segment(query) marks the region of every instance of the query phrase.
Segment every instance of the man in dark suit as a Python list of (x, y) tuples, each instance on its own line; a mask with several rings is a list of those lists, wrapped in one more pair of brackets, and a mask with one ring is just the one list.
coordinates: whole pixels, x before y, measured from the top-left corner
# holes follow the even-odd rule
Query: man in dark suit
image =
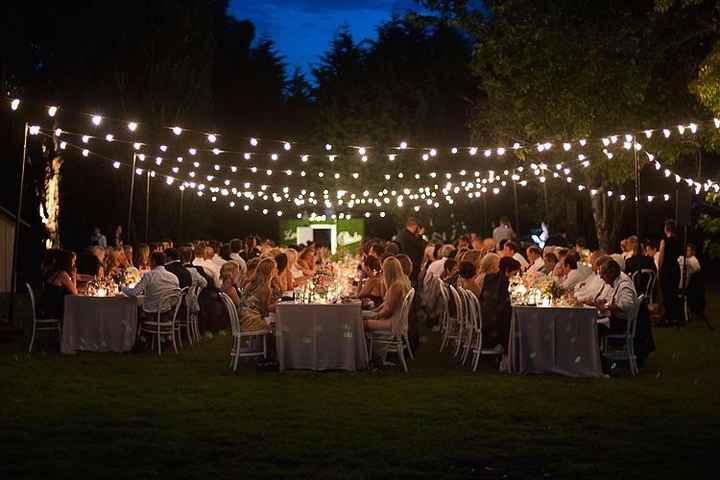
[(178, 278), (180, 289), (187, 287), (192, 286), (192, 278), (190, 273), (180, 262), (180, 257), (176, 248), (169, 248), (164, 251), (167, 258), (167, 262), (165, 265), (165, 269), (174, 274)]
[(420, 227), (414, 217), (409, 217), (404, 228), (396, 235), (396, 241), (400, 246), (401, 252), (409, 256), (413, 264), (413, 268), (412, 275), (410, 279), (414, 287), (419, 273), (424, 252), (425, 243), (420, 234)]

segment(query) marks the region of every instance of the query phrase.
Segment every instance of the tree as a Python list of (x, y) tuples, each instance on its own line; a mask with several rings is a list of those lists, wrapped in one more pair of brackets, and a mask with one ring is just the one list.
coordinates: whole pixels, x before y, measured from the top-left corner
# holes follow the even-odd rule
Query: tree
[[(468, 10), (468, 2), (434, 1), (424, 3), (465, 26), (477, 40), (473, 60), (473, 69), (486, 96), (476, 106), (472, 122), (473, 136), (479, 142), (510, 144), (516, 141), (528, 145), (548, 141), (556, 144), (550, 155), (528, 150), (519, 152), (519, 162), (573, 162), (573, 156), (558, 150), (557, 146), (563, 139), (598, 138), (602, 136), (656, 127), (670, 121), (695, 116), (700, 109), (686, 88), (707, 50), (701, 42), (709, 34), (695, 35), (702, 20), (684, 11), (658, 15), (653, 1), (626, 2), (579, 0), (542, 1), (532, 0), (493, 0), (485, 2), (486, 11)], [(623, 207), (617, 196), (608, 198), (607, 191), (632, 190), (629, 180), (633, 177), (633, 154), (622, 149), (615, 150), (612, 161), (598, 148), (591, 151), (591, 168), (581, 169), (582, 181), (598, 190), (591, 202), (597, 236), (602, 249), (614, 246), (622, 229)], [(666, 162), (672, 162), (678, 152), (670, 151)]]

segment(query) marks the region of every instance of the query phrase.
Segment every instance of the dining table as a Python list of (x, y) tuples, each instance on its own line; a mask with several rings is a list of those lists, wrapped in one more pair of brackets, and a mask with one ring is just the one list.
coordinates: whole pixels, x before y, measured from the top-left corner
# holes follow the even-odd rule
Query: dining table
[(282, 302), (277, 305), (275, 317), (275, 334), (277, 357), (280, 371), (295, 369), (322, 371), (323, 370), (342, 370), (351, 371), (366, 370), (369, 366), (367, 346), (365, 339), (360, 302), (355, 301), (346, 303), (318, 303)]
[(512, 305), (507, 371), (513, 374), (557, 374), (578, 377), (599, 377), (603, 376), (597, 326), (597, 310), (591, 307), (579, 306), (554, 306)]
[(137, 334), (138, 322), (138, 308), (142, 302), (142, 298), (127, 297), (123, 295), (109, 296), (77, 295), (67, 295), (64, 301), (64, 311), (61, 350), (62, 354), (74, 354), (79, 351), (92, 352), (128, 352), (134, 347)]

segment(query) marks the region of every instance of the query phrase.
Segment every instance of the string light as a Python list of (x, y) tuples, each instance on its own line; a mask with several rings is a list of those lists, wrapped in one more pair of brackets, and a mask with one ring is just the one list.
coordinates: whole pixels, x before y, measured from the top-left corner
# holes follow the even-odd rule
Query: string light
[(88, 149), (84, 149), (82, 150), (82, 154), (84, 157), (88, 157), (89, 153), (89, 150)]
[(254, 138), (250, 138), (250, 142), (251, 146), (256, 147), (258, 145), (258, 141), (257, 139), (253, 137)]
[(292, 148), (290, 143), (288, 142), (284, 142), (283, 147), (286, 151), (290, 151), (291, 149)]
[(129, 131), (134, 132), (136, 131), (138, 127), (138, 123), (133, 121), (129, 122), (128, 122), (127, 126), (129, 130)]
[(399, 148), (402, 149), (407, 149), (408, 145), (406, 141), (402, 141), (400, 144)]
[(101, 115), (96, 114), (92, 116), (92, 122), (95, 126), (99, 126), (102, 122), (103, 119)]
[(51, 117), (55, 117), (58, 111), (58, 107), (56, 106), (50, 106), (48, 109), (48, 115)]
[(12, 100), (11, 100), (10, 104), (12, 112), (13, 111), (17, 111), (20, 105), (20, 100), (16, 98)]
[(34, 126), (30, 126), (29, 131), (30, 135), (38, 135), (40, 132), (40, 127), (37, 125), (32, 125)]
[(114, 139), (114, 135), (110, 134), (107, 134), (105, 138), (106, 141), (108, 142), (112, 142)]
[(217, 136), (214, 134), (211, 133), (207, 135), (207, 139), (209, 143), (215, 143), (217, 140)]

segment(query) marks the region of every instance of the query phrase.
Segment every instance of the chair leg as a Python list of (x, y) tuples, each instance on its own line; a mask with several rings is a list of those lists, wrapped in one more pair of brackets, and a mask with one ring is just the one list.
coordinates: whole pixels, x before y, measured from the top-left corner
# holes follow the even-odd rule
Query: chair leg
[(31, 353), (32, 351), (33, 346), (35, 338), (36, 332), (36, 325), (34, 321), (33, 322), (33, 326), (30, 343), (29, 346), (28, 353)]
[(406, 345), (407, 346), (408, 354), (410, 358), (410, 359), (414, 360), (415, 357), (414, 356), (411, 345), (410, 346), (409, 338), (406, 336), (403, 337), (403, 338)]
[(263, 356), (264, 360), (267, 360), (268, 357), (267, 352), (268, 352), (267, 345), (267, 335), (263, 335)]
[(446, 345), (448, 338), (448, 330), (447, 327), (443, 335), (443, 339), (441, 343), (440, 350), (441, 353), (444, 349)]
[(175, 334), (177, 331), (177, 339), (179, 342), (181, 348), (184, 348), (184, 345), (182, 341), (182, 326), (180, 326), (177, 330), (173, 329), (173, 340), (175, 340)]
[(241, 340), (240, 337), (236, 337), (235, 348), (235, 356), (233, 360), (233, 372), (236, 372), (240, 356), (240, 349), (241, 345), (240, 344)]
[(176, 341), (176, 337), (174, 327), (170, 329), (170, 334), (173, 348), (176, 354), (178, 353), (178, 350)]
[(402, 345), (402, 340), (396, 348), (396, 350), (400, 359), (403, 369), (406, 373), (408, 372), (408, 368), (404, 354), (404, 349)]

